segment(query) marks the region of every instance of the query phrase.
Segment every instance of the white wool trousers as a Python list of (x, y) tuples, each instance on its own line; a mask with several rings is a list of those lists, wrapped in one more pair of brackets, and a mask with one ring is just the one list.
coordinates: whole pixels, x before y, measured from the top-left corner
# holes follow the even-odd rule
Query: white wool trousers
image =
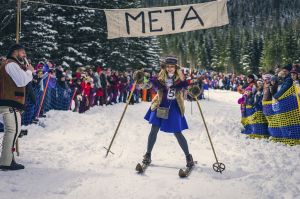
[(15, 108), (4, 106), (0, 106), (0, 113), (3, 117), (4, 131), (4, 135), (2, 143), (2, 150), (0, 160), (0, 165), (3, 166), (10, 166), (12, 161), (14, 157), (15, 145), (17, 139), (20, 133), (21, 129), (21, 114)]

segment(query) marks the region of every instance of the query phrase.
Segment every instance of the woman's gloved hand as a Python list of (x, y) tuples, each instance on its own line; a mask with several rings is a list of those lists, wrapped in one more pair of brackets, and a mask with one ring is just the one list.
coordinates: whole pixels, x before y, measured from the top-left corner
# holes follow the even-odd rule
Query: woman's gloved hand
[(138, 84), (143, 84), (144, 82), (144, 78), (145, 74), (144, 71), (141, 70), (135, 71), (133, 75), (134, 82), (135, 80), (137, 83)]

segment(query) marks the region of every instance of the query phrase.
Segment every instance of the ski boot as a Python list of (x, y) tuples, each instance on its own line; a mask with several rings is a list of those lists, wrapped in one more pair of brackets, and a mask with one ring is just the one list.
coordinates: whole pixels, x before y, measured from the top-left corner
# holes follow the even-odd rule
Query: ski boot
[(187, 157), (186, 155), (186, 160), (187, 164), (186, 167), (191, 168), (195, 165), (195, 161), (194, 163), (193, 158), (191, 154), (190, 153)]
[(144, 156), (144, 158), (142, 162), (142, 163), (146, 165), (150, 165), (151, 161), (151, 153), (146, 153)]

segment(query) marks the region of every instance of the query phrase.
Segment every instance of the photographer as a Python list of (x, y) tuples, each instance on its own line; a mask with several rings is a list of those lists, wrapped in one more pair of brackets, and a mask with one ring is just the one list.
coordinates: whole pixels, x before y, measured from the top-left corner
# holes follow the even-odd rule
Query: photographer
[(5, 170), (15, 170), (24, 169), (24, 166), (16, 163), (14, 158), (15, 146), (16, 141), (20, 133), (21, 129), (21, 113), (25, 108), (25, 93), (27, 84), (32, 81), (32, 73), (34, 70), (32, 66), (27, 62), (25, 49), (22, 45), (16, 44), (11, 47), (7, 56), (7, 60), (1, 64), (0, 69), (0, 114), (3, 115), (4, 126), (4, 130), (5, 134), (3, 140), (2, 151), (0, 159), (0, 169)]

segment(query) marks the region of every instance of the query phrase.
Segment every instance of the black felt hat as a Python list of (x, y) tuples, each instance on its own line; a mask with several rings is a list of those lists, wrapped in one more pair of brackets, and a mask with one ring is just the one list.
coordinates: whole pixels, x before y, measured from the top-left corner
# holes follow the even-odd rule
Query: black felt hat
[(21, 49), (25, 50), (25, 47), (23, 45), (19, 44), (15, 44), (11, 46), (8, 52), (7, 57), (11, 57), (12, 53), (17, 50), (23, 50)]

